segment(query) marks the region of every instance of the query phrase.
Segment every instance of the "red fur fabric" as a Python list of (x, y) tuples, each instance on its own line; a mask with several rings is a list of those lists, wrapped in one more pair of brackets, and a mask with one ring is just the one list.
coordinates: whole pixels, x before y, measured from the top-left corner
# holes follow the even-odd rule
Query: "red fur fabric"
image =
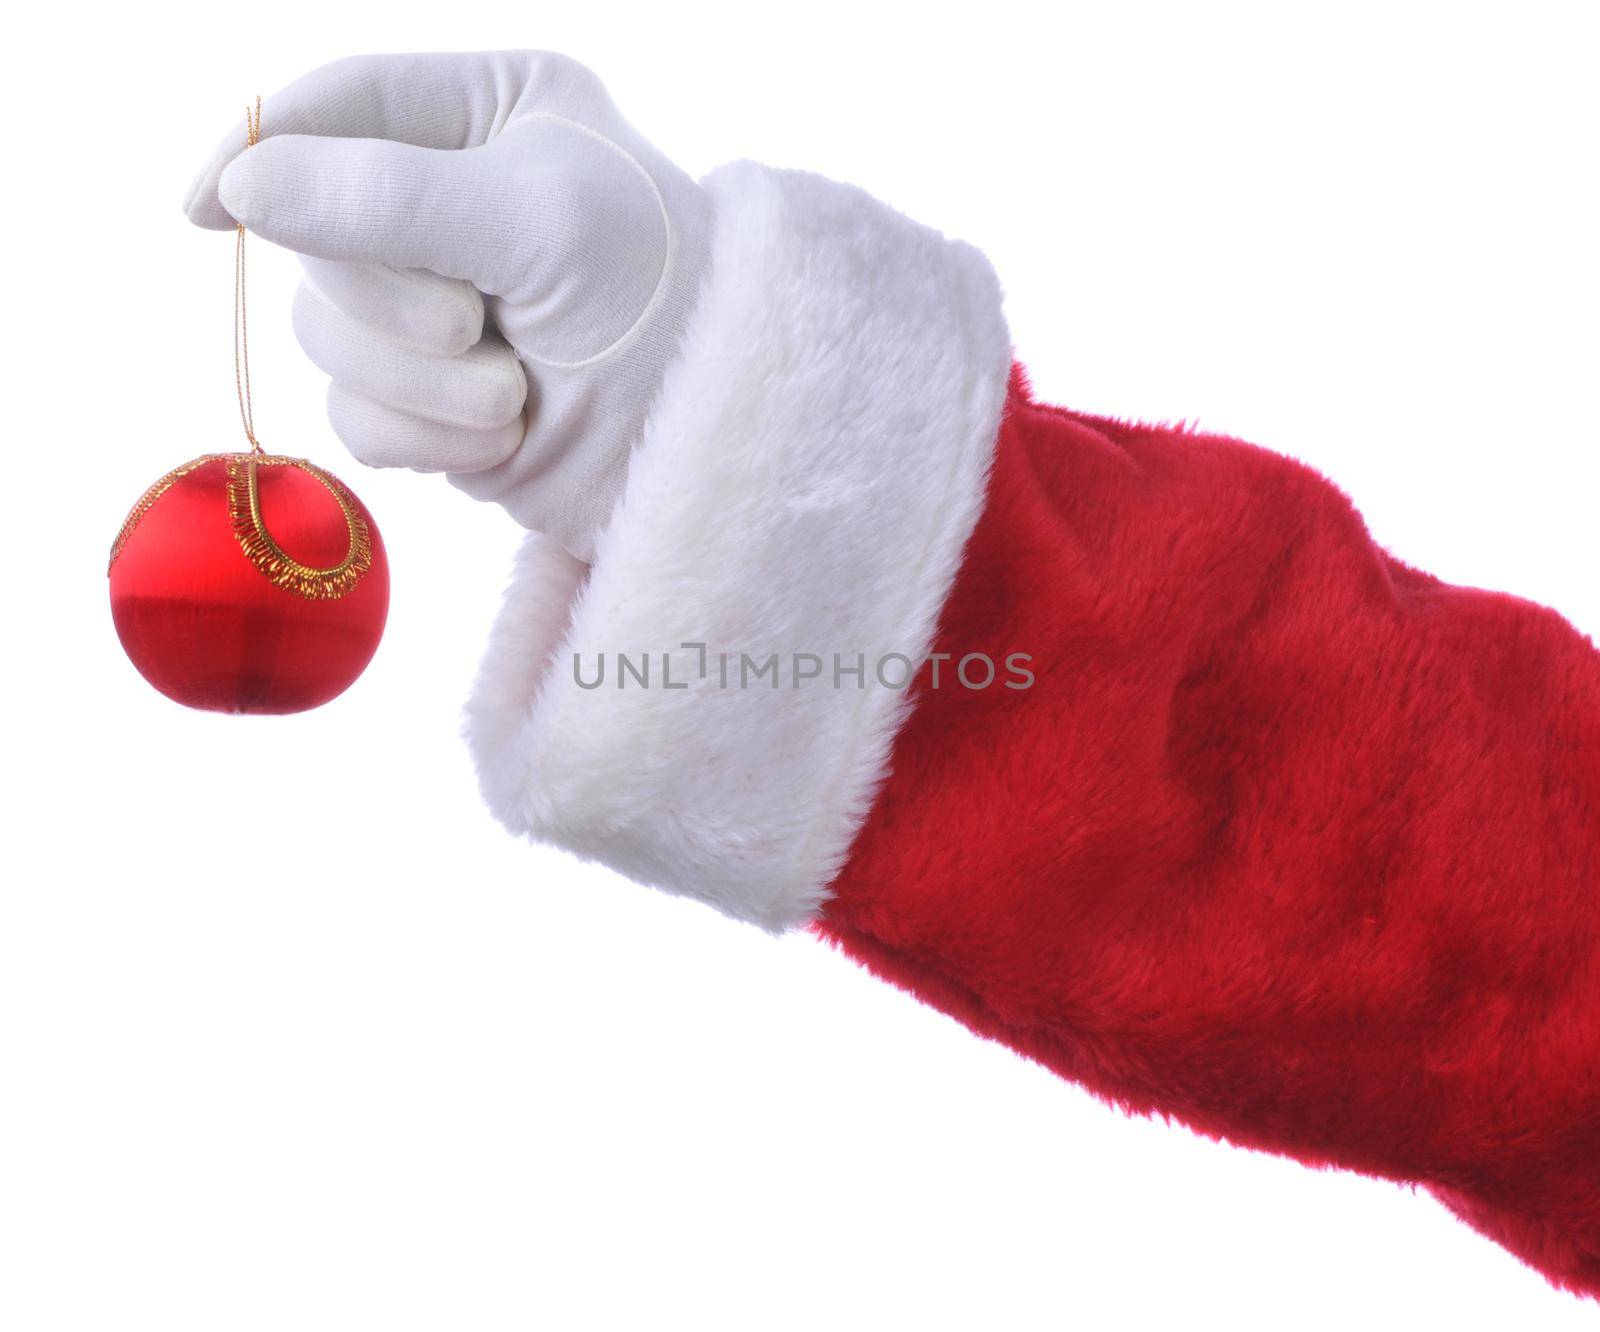
[(1448, 586), (1385, 555), (1342, 493), (1304, 466), (1233, 440), (1089, 418), (1036, 404), (1015, 376), (987, 506), (941, 624), (940, 652), (1032, 653), (1036, 682), (1025, 692), (928, 681), (893, 753), (893, 769), (816, 929), (869, 967), (936, 1006), (1131, 1111), (1167, 1114), (1219, 1139), (1427, 1186), (1460, 1215), (1563, 1286), (1600, 1295), (1600, 653), (1555, 613), (1507, 596)]

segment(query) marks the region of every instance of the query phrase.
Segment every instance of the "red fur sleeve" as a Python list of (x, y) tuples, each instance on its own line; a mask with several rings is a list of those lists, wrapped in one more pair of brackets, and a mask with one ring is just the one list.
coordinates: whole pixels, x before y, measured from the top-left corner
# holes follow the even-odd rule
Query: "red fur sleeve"
[(1557, 614), (1508, 596), (1448, 586), (1385, 555), (1341, 492), (1302, 465), (1233, 440), (1083, 417), (1034, 403), (1014, 376), (986, 507), (941, 624), (939, 653), (1031, 654), (1032, 688), (967, 690), (949, 674), (931, 689), (926, 666), (888, 778), (817, 929), (873, 969), (970, 1025), (1132, 1111), (1170, 1113), (1202, 1132), (1250, 1146), (1428, 1186), (1458, 1213), (1563, 1285), (1600, 1294), (1600, 654)]

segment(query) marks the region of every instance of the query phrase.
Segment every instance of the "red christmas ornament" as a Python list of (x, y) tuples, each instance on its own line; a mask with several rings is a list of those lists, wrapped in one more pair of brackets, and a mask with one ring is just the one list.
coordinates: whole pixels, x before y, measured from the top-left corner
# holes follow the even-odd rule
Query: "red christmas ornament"
[(387, 615), (389, 583), (386, 556), (376, 526), (364, 505), (334, 476), (302, 460), (260, 453), (235, 453), (200, 457), (163, 476), (138, 500), (115, 539), (109, 565), (111, 611), (123, 648), (143, 676), (159, 691), (187, 707), (238, 713), (289, 713), (313, 708), (339, 695), (359, 676), (376, 651)]
[[(377, 648), (387, 615), (389, 578), (381, 537), (366, 507), (335, 477), (305, 461), (266, 453), (256, 438), (251, 401), (246, 304), (245, 227), (236, 229), (234, 347), (239, 416), (252, 451), (199, 457), (162, 476), (136, 503), (114, 539), (108, 568), (112, 615), (122, 646), (138, 670), (158, 691), (188, 707), (238, 713), (292, 713), (316, 707), (338, 696), (361, 674)], [(253, 147), (260, 139), (260, 98), (245, 114), (245, 147)]]

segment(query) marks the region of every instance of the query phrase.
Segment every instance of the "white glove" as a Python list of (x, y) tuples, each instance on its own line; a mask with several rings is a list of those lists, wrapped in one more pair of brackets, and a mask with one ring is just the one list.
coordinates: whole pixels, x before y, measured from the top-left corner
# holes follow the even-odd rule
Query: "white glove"
[(707, 265), (712, 209), (702, 189), (630, 128), (589, 70), (559, 54), (517, 52), (357, 57), (316, 69), (263, 104), (263, 141), (245, 153), (242, 127), (225, 138), (192, 186), (185, 212), (200, 226), (230, 230), (236, 223), (303, 256), (307, 275), (295, 301), (294, 328), (307, 356), (332, 378), (327, 408), (335, 431), (360, 462), (446, 472), (452, 482), (475, 497), (499, 501), (520, 524), (554, 537), (584, 560), (623, 487), (629, 455), (676, 348)]

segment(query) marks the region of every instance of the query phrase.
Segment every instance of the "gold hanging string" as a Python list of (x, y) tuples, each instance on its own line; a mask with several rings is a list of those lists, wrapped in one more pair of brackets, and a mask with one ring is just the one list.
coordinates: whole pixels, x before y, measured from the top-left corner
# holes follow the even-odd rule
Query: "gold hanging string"
[[(236, 237), (236, 265), (234, 291), (234, 350), (236, 387), (243, 429), (254, 453), (259, 456), (266, 453), (255, 434), (250, 384), (246, 291), (246, 229), (243, 223), (238, 223)], [(261, 100), (258, 94), (253, 110), (247, 106), (245, 113), (246, 149), (255, 146), (260, 140)]]

